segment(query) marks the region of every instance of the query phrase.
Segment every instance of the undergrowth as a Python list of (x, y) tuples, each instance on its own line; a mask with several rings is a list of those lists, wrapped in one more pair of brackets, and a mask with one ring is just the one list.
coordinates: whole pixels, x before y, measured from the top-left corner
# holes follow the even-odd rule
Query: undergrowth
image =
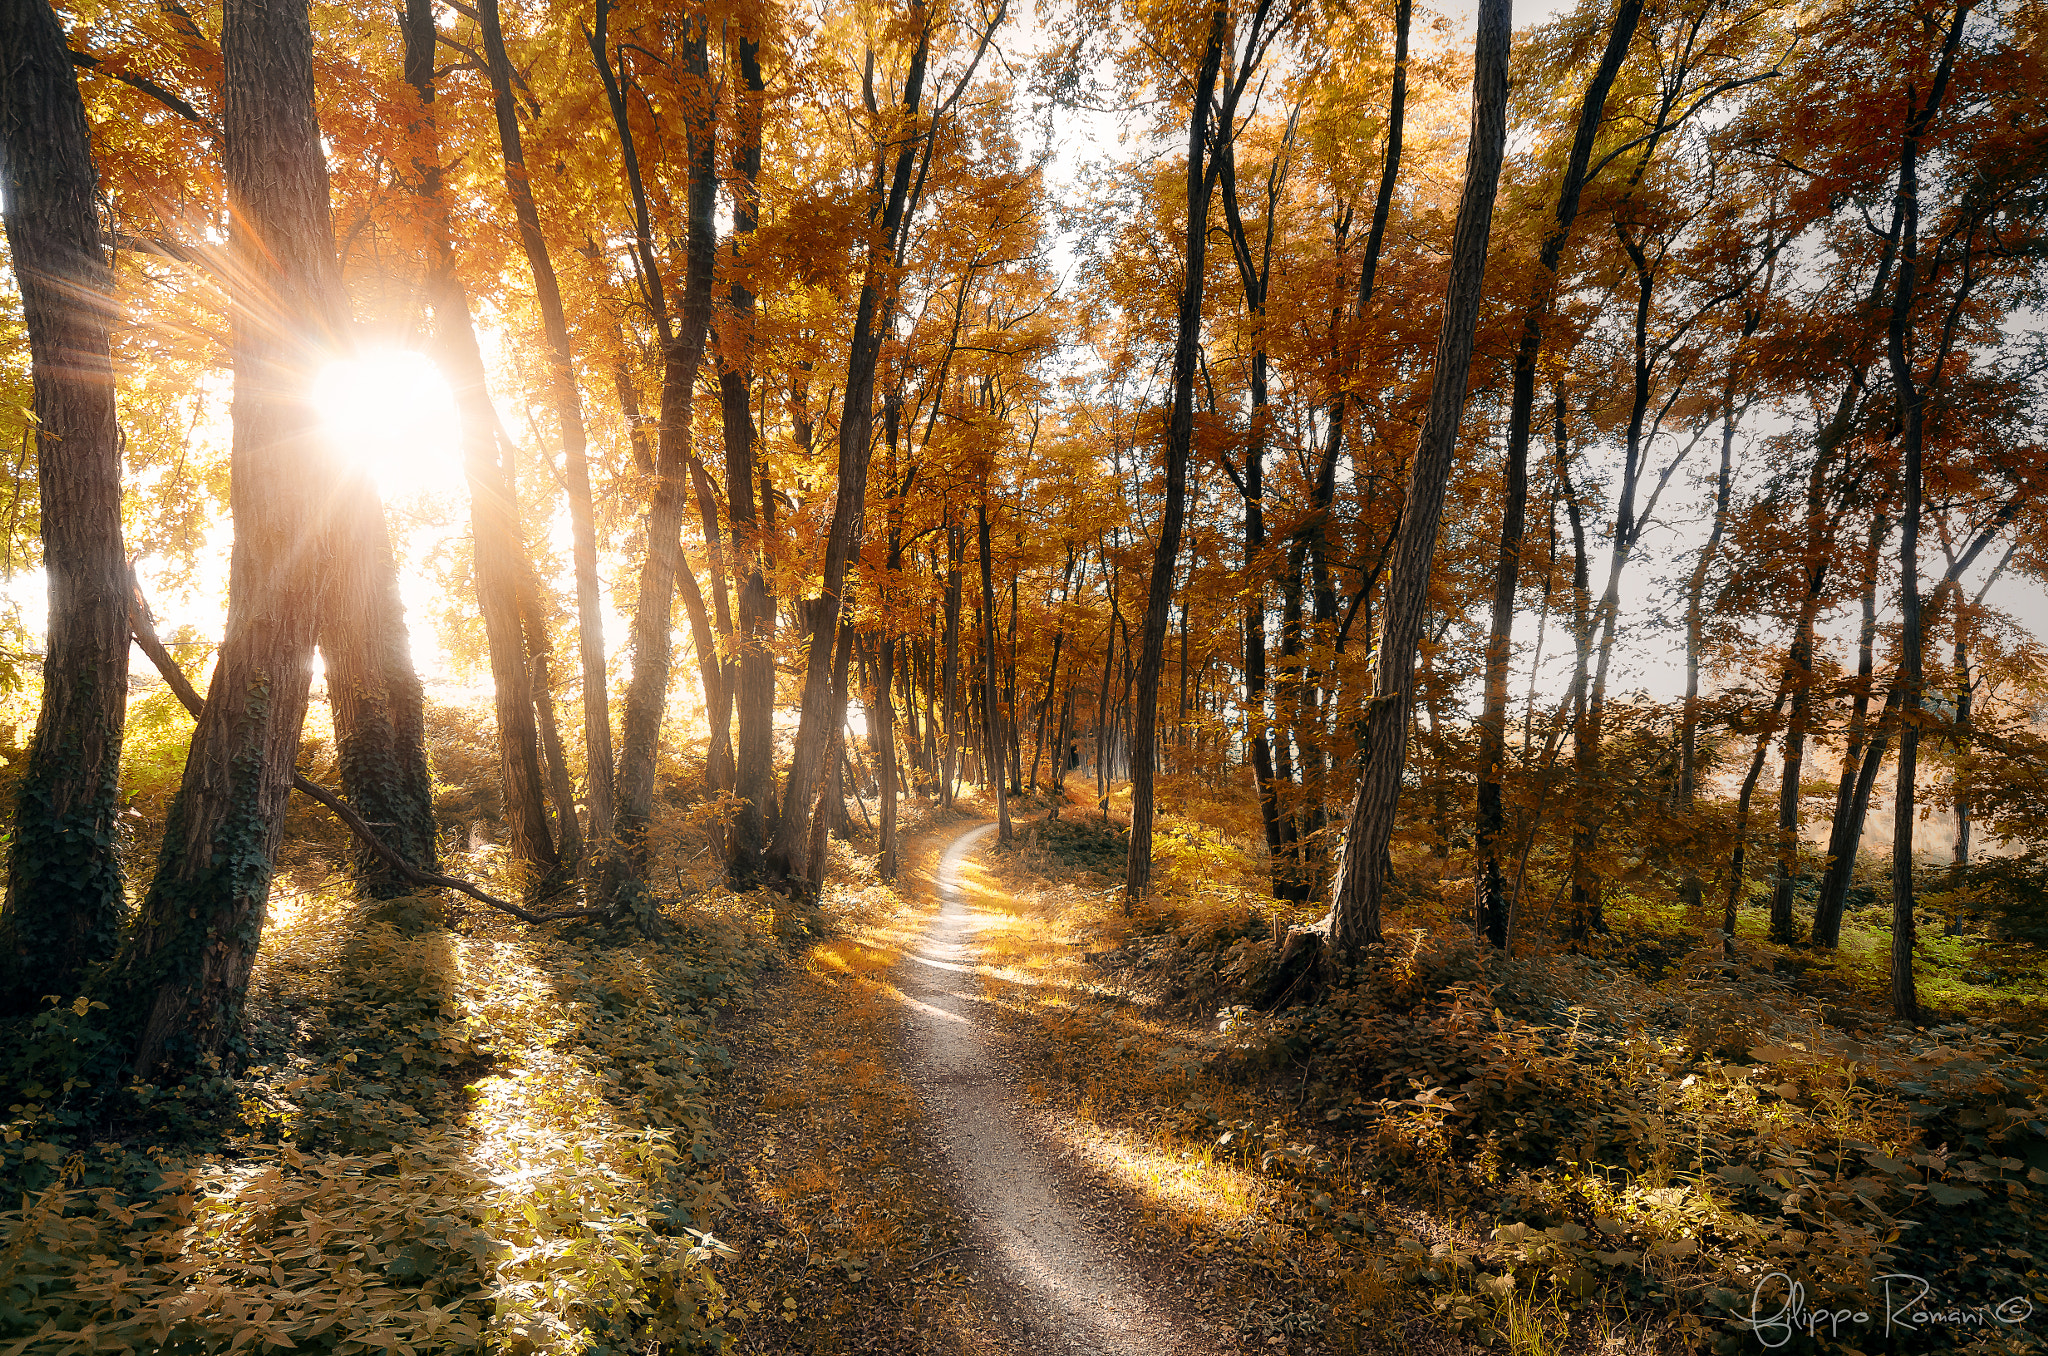
[(14, 1057), (7, 1084), (19, 1091), (0, 1128), (0, 1179), (18, 1208), (0, 1212), (0, 1355), (106, 1352), (437, 1352), (584, 1353), (719, 1350), (726, 1341), (715, 1261), (729, 1250), (708, 1231), (721, 1206), (709, 1093), (729, 1062), (713, 1030), (720, 1009), (748, 990), (769, 949), (748, 900), (710, 895), (670, 911), (660, 937), (519, 930), (485, 914), (445, 927), (436, 906), (406, 898), (368, 907), (320, 894), (280, 900), (252, 979), (247, 1073), (163, 1089), (96, 1084), (94, 1014), (85, 1002), (52, 1004)]
[(1397, 1349), (1424, 1330), (1523, 1352), (1607, 1348), (1824, 1351), (2034, 1350), (2047, 1293), (2032, 1241), (2048, 1220), (2048, 1065), (2025, 1038), (1982, 1018), (1921, 1031), (1842, 1027), (1788, 975), (1722, 959), (1718, 948), (1650, 946), (1656, 955), (1494, 957), (1444, 931), (1409, 933), (1373, 953), (1319, 1001), (1270, 1017), (1231, 1004), (1261, 989), (1291, 915), (1257, 889), (1255, 860), (1234, 840), (1186, 819), (1163, 824), (1160, 888), (1132, 918), (1065, 832), (1021, 840), (981, 883), (1009, 919), (985, 934), (983, 956), (1013, 1018), (1035, 1032), (1036, 1090), (1068, 1113), (1078, 1143), (1176, 1233), (1243, 1339), (1354, 1350)]

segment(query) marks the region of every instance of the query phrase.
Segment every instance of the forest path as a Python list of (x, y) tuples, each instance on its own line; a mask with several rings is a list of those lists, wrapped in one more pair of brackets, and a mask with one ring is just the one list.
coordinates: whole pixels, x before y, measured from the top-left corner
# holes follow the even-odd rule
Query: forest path
[(1214, 1349), (1160, 1307), (1135, 1258), (1128, 1254), (1113, 1213), (1090, 1203), (1080, 1174), (1047, 1148), (1020, 1101), (1000, 1038), (981, 1021), (987, 1000), (975, 962), (975, 935), (989, 917), (974, 901), (979, 890), (966, 878), (968, 860), (996, 829), (989, 824), (964, 833), (945, 850), (936, 873), (941, 912), (896, 968), (896, 987), (908, 1002), (904, 1072), (925, 1105), (933, 1140), (942, 1152), (957, 1206), (970, 1223), (972, 1267), (992, 1318), (1006, 1328), (1019, 1353), (1126, 1353), (1130, 1356), (1176, 1356)]

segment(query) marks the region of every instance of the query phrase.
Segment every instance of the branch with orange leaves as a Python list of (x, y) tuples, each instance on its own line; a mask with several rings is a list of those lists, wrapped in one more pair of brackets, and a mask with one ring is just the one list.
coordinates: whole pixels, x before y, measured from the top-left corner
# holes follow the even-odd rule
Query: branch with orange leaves
[[(588, 908), (538, 913), (496, 897), (459, 878), (419, 870), (381, 840), (367, 822), (337, 794), (301, 775), (294, 775), (293, 788), (331, 810), (366, 848), (408, 883), (417, 886), (455, 890), (530, 924), (610, 916), (610, 909)], [(138, 584), (133, 590), (131, 609), (131, 632), (138, 646), (149, 657), (179, 700), (196, 721), (205, 703), (156, 633)]]

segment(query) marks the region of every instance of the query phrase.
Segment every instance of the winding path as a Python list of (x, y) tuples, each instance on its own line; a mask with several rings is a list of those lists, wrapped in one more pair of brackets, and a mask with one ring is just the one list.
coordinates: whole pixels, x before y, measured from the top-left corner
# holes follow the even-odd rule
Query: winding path
[(909, 1003), (905, 1070), (923, 1100), (962, 1212), (971, 1222), (971, 1250), (995, 1319), (1020, 1353), (1117, 1353), (1123, 1356), (1189, 1356), (1214, 1347), (1198, 1342), (1150, 1296), (1147, 1284), (1113, 1235), (1114, 1221), (1092, 1207), (1034, 1133), (1017, 1099), (1008, 1062), (978, 1021), (983, 1000), (973, 938), (983, 921), (962, 881), (962, 864), (995, 829), (989, 824), (961, 835), (944, 853), (937, 876), (942, 911), (897, 968), (897, 987)]

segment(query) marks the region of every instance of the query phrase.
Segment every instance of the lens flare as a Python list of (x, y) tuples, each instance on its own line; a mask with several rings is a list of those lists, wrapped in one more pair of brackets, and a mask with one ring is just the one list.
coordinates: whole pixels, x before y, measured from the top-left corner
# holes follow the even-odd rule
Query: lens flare
[(315, 384), (314, 402), (338, 453), (368, 471), (386, 500), (456, 496), (464, 493), (457, 414), (451, 392), (432, 361), (418, 352), (393, 349), (369, 352), (328, 365)]

